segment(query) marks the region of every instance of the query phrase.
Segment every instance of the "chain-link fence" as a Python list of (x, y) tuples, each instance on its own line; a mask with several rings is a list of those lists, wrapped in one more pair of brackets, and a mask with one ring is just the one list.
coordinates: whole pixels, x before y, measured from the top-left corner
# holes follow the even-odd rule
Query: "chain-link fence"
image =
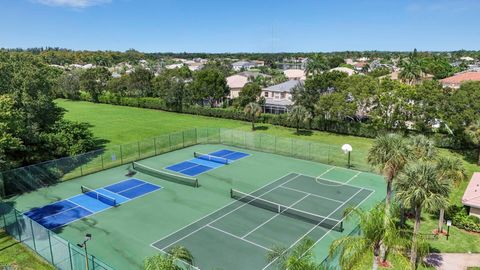
[[(58, 269), (65, 270), (86, 270), (86, 258), (84, 250), (70, 243), (16, 210), (7, 203), (0, 202), (0, 228), (3, 228), (7, 233), (33, 250), (47, 261)], [(88, 269), (95, 270), (112, 270), (114, 269), (88, 253)]]
[[(342, 167), (350, 166), (358, 170), (367, 171), (371, 169), (365, 159), (367, 153), (360, 151), (355, 151), (351, 153), (350, 165), (346, 156), (342, 151), (340, 145), (330, 145), (291, 138), (274, 136), (255, 132), (217, 128), (197, 128), (164, 135), (132, 143), (114, 146), (71, 157), (67, 157), (7, 171), (0, 173), (0, 193), (4, 198), (45, 187), (60, 182), (153, 156), (198, 144), (220, 144), (282, 155), (301, 159), (310, 160)], [(0, 207), (2, 218), (0, 222), (6, 232), (25, 244), (59, 269), (85, 269), (85, 258), (83, 250), (71, 244), (22, 214), (6, 203), (1, 202)], [(93, 256), (89, 255), (90, 269), (112, 269)]]

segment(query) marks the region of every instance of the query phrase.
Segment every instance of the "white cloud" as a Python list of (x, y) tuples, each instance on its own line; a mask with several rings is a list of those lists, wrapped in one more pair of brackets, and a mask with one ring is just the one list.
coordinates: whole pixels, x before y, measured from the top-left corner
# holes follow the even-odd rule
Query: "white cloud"
[(76, 8), (85, 8), (91, 6), (99, 5), (104, 4), (111, 2), (111, 0), (36, 0), (38, 3), (51, 6), (62, 6)]

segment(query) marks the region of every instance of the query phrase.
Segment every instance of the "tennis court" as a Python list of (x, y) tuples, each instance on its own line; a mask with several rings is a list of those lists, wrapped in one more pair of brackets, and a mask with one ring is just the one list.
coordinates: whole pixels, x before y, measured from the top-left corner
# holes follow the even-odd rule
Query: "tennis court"
[[(89, 244), (89, 253), (118, 270), (141, 269), (145, 257), (168, 251), (173, 246), (182, 245), (188, 248), (194, 256), (196, 269), (275, 269), (274, 264), (268, 265), (266, 255), (274, 246), (291, 247), (306, 237), (318, 242), (312, 249), (319, 263), (327, 256), (329, 244), (337, 238), (350, 233), (356, 225), (354, 220), (343, 220), (343, 211), (349, 207), (371, 208), (386, 195), (382, 176), (286, 156), (220, 144), (199, 144), (171, 151), (140, 160), (126, 162), (122, 165), (104, 170), (18, 196), (14, 198), (15, 207), (33, 219), (34, 234), (28, 234), (31, 230), (26, 226), (21, 239), (34, 246), (33, 241), (39, 241), (37, 223), (45, 227), (55, 229), (55, 233), (72, 243), (81, 242), (86, 232), (94, 237)], [(189, 176), (177, 171), (168, 171), (167, 167), (187, 161), (194, 158), (222, 165), (194, 176)], [(58, 265), (68, 264), (68, 244), (61, 258), (54, 258)], [(229, 153), (236, 153), (228, 158), (229, 164), (207, 159), (220, 158)], [(7, 223), (15, 221), (13, 216), (7, 218)], [(56, 250), (63, 245), (52, 244)]]
[[(276, 247), (292, 247), (303, 239), (308, 238), (318, 242), (332, 231), (343, 231), (343, 222), (345, 210), (352, 207), (358, 207), (369, 197), (373, 194), (374, 190), (296, 173), (290, 173), (251, 193), (246, 193), (232, 188), (229, 195), (235, 201), (207, 216), (153, 243), (152, 246), (163, 252), (167, 252), (173, 246), (185, 246), (196, 256), (196, 266), (200, 269), (215, 269), (220, 266), (226, 266), (230, 269), (274, 269), (273, 264), (266, 262), (267, 253), (272, 251)], [(239, 261), (239, 257), (247, 259)]]

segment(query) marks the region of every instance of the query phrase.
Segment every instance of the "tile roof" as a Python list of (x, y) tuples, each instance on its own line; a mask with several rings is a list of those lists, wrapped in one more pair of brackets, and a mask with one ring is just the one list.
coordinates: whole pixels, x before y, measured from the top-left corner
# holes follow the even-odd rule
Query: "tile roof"
[(467, 189), (466, 189), (462, 198), (462, 203), (467, 206), (475, 207), (476, 208), (480, 208), (480, 172), (475, 172), (472, 177), (468, 185)]
[(460, 73), (450, 77), (445, 78), (441, 80), (440, 81), (445, 84), (459, 84), (466, 81), (480, 81), (480, 72), (463, 72), (465, 73)]
[(226, 78), (228, 86), (233, 89), (236, 88), (243, 88), (248, 82), (248, 77), (247, 77), (240, 75), (233, 75)]
[(303, 82), (298, 80), (290, 80), (276, 85), (270, 86), (266, 88), (263, 88), (264, 91), (281, 92), (292, 92), (293, 88), (300, 84), (303, 84)]

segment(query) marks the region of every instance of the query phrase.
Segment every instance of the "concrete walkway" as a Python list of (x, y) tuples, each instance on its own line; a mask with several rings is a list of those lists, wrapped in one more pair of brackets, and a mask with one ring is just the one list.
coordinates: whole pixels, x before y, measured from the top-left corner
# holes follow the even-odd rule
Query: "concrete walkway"
[(480, 254), (478, 253), (466, 254), (468, 253), (432, 253), (424, 260), (431, 265), (436, 267), (436, 269), (441, 270), (464, 270), (468, 268), (466, 267), (480, 266)]

